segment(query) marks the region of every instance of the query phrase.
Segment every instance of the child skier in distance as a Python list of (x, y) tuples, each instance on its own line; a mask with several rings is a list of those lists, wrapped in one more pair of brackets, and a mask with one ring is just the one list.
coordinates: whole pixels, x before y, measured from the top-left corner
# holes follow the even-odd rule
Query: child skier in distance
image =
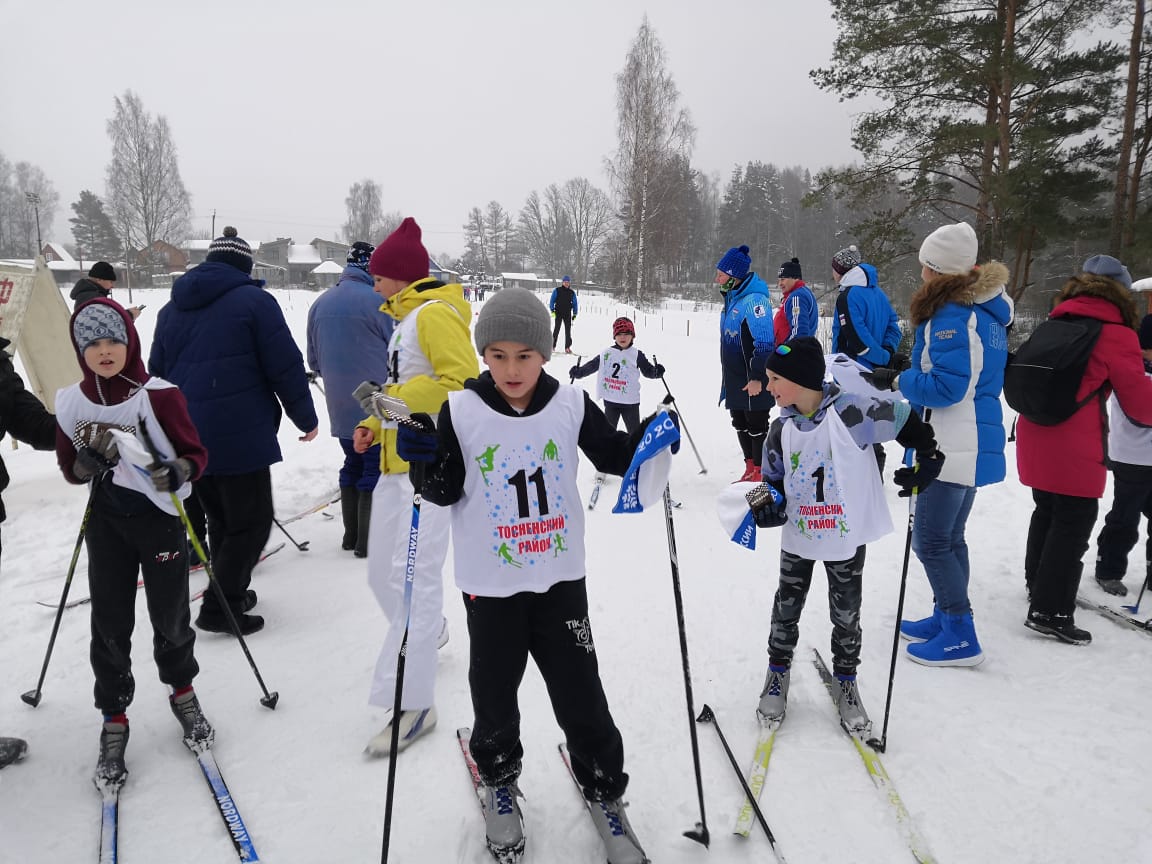
[(768, 387), (782, 413), (769, 427), (761, 469), (764, 480), (782, 494), (784, 501), (775, 503), (769, 498), (752, 508), (759, 526), (783, 526), (779, 586), (774, 599), (769, 640), (769, 667), (757, 710), (761, 723), (780, 723), (785, 715), (790, 669), (799, 634), (799, 620), (810, 585), (815, 561), (823, 560), (828, 577), (833, 671), (841, 687), (837, 707), (846, 730), (868, 736), (872, 725), (859, 699), (856, 677), (861, 645), (860, 609), (866, 545), (891, 532), (892, 526), (871, 446), (892, 439), (916, 450), (918, 467), (898, 469), (894, 477), (903, 497), (928, 486), (939, 473), (945, 457), (937, 450), (931, 427), (920, 419), (906, 402), (844, 392), (833, 382), (825, 382), (825, 356), (818, 340), (804, 336), (777, 347), (767, 361)]
[[(90, 508), (85, 534), (91, 602), (91, 663), (95, 678), (95, 705), (103, 714), (99, 756), (94, 781), (99, 789), (119, 787), (127, 777), (124, 755), (129, 733), (126, 711), (135, 694), (130, 655), (136, 600), (137, 573), (142, 574), (153, 631), (153, 653), (161, 681), (173, 688), (169, 705), (182, 726), (184, 744), (195, 752), (210, 746), (215, 733), (202, 712), (191, 684), (199, 670), (194, 654), (195, 635), (190, 625), (187, 537), (170, 495), (185, 499), (208, 459), (190, 418), (184, 397), (172, 383), (148, 375), (141, 360), (139, 339), (130, 315), (111, 299), (96, 299), (81, 307), (72, 317), (71, 334), (84, 376), (80, 383), (61, 389), (56, 395), (56, 450), (59, 467), (69, 483), (91, 483)], [(162, 458), (145, 473), (121, 458), (112, 429), (136, 435), (143, 423)]]
[(623, 475), (644, 433), (645, 425), (632, 434), (614, 431), (588, 394), (558, 382), (542, 370), (552, 351), (548, 311), (530, 291), (512, 286), (496, 293), (483, 307), (474, 326), (475, 342), (489, 369), (449, 396), (440, 413), (436, 436), (400, 426), (397, 451), (407, 462), (427, 462), (423, 499), (451, 508), (456, 584), (463, 593), (470, 640), (469, 682), (475, 717), (469, 745), (479, 771), (488, 846), (497, 857), (518, 855), (524, 846), (523, 820), (518, 802), (522, 755), (517, 692), (531, 654), (548, 687), (557, 721), (565, 733), (575, 775), (590, 805), (590, 812), (614, 864), (641, 864), (647, 860), (628, 822), (623, 797), (627, 784), (622, 741), (604, 695), (589, 623), (585, 576), (584, 515), (576, 481), (579, 448), (600, 470)]
[(574, 379), (584, 378), (599, 370), (597, 393), (604, 403), (604, 415), (613, 429), (617, 429), (619, 420), (623, 418), (625, 428), (630, 434), (639, 426), (640, 376), (655, 379), (661, 378), (665, 371), (663, 365), (650, 363), (647, 357), (635, 345), (635, 326), (628, 317), (618, 317), (613, 324), (613, 344), (584, 364), (573, 364), (569, 375)]

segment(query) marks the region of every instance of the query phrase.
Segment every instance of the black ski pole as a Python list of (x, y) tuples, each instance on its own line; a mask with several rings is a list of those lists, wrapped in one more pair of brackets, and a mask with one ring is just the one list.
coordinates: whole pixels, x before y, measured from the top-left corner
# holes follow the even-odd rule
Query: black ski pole
[(309, 545), (310, 541), (304, 541), (303, 543), (297, 542), (285, 528), (283, 524), (275, 517), (272, 518), (275, 524), (279, 529), (297, 549), (298, 551), (303, 552), (309, 551)]
[[(582, 355), (577, 355), (576, 367), (580, 367), (582, 359)], [(575, 374), (571, 372), (570, 377), (570, 384), (574, 383), (575, 379)]]
[(203, 548), (180, 500), (175, 493), (170, 493), (171, 500), (184, 526), (189, 539), (200, 558), (212, 589), (228, 621), (233, 634), (235, 635), (263, 693), (260, 703), (265, 707), (274, 710), (278, 702), (279, 694), (275, 691), (269, 692), (240, 630), (239, 625), (221, 586), (215, 576), (207, 553)]
[[(420, 513), (425, 465), (414, 461), (410, 466), (409, 475), (413, 485), (412, 513), (409, 536), (409, 546), (406, 564), (403, 603), (405, 625), (397, 661), (396, 683), (392, 717), (392, 723), (382, 846), (382, 864), (387, 864), (390, 844), (390, 835), (394, 797), (397, 755), (399, 747), (399, 734), (402, 709), (402, 697), (411, 611), (412, 596), (418, 546)], [(399, 423), (428, 431), (425, 426), (412, 418), (394, 415), (390, 418)]]
[[(170, 499), (184, 527), (189, 540), (202, 561), (204, 569), (209, 579), (209, 584), (223, 610), (233, 634), (237, 639), (263, 693), (260, 701), (263, 706), (272, 710), (276, 708), (279, 696), (277, 691), (269, 691), (247, 646), (230, 605), (213, 571), (208, 554), (201, 545), (194, 528), (181, 501), (174, 492), (169, 492)], [(146, 420), (141, 416), (139, 426), (144, 443), (155, 462), (160, 464), (163, 460), (148, 429)]]
[(1149, 585), (1149, 581), (1152, 581), (1152, 563), (1146, 566), (1146, 577), (1143, 583), (1136, 602), (1134, 605), (1123, 604), (1122, 608), (1134, 615), (1138, 614), (1143, 597)]
[(682, 597), (681, 593), (670, 491), (666, 485), (663, 494), (665, 520), (681, 654), (690, 731), (690, 738), (701, 819), (694, 828), (684, 832), (683, 835), (707, 847), (710, 840), (706, 820), (698, 740), (695, 721), (695, 716)]
[[(917, 490), (915, 486), (909, 498), (909, 508), (906, 538), (898, 600), (886, 700), (882, 729), (882, 736), (878, 739), (872, 738), (867, 743), (880, 753), (884, 753), (886, 749), (887, 733), (894, 685), (897, 657), (900, 641), (900, 631), (906, 592), (907, 577), (910, 563), (911, 545), (914, 524)], [(914, 460), (913, 450), (906, 451), (905, 464), (910, 467)]]
[(32, 707), (37, 707), (42, 697), (42, 689), (70, 588), (77, 565), (92, 507), (92, 502), (101, 477), (97, 476), (92, 480), (86, 507), (81, 522), (74, 550), (66, 577), (38, 682), (35, 689), (22, 694), (20, 699)]
[[(680, 420), (680, 428), (688, 439), (700, 467), (699, 474), (706, 474), (707, 470), (696, 447), (688, 429), (682, 411), (678, 407), (663, 374), (660, 379), (666, 390), (667, 394), (662, 404), (669, 405), (676, 410)], [(653, 355), (654, 366), (657, 361), (656, 355)]]
[(778, 864), (786, 864), (784, 857), (776, 845), (776, 840), (763, 814), (755, 796), (749, 786), (737, 761), (734, 756), (715, 715), (709, 705), (705, 703), (697, 720), (700, 723), (712, 723), (719, 737), (725, 751), (746, 796), (754, 811), (757, 818), (765, 833), (776, 858)]

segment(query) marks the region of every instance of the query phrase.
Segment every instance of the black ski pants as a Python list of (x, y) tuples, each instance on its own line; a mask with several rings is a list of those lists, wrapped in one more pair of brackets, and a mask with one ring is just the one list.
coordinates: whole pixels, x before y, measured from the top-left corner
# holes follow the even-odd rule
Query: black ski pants
[(149, 616), (153, 631), (153, 654), (162, 682), (177, 689), (190, 685), (199, 670), (194, 654), (195, 635), (190, 625), (187, 540), (181, 520), (154, 507), (139, 515), (121, 515), (102, 505), (96, 497), (85, 534), (91, 602), (91, 630), (90, 659), (95, 678), (95, 706), (106, 715), (124, 713), (134, 698), (134, 680), (131, 669), (131, 640), (134, 628), (138, 575), (142, 575)]
[(1097, 516), (1099, 503), (1097, 499), (1065, 495), (1033, 489), (1034, 509), (1027, 538), (1025, 560), (1025, 574), (1030, 600), (1030, 610), (1044, 614), (1072, 616), (1083, 567), (1083, 560)]
[[(1098, 537), (1095, 578), (1101, 580), (1123, 580), (1126, 574), (1129, 554), (1138, 541), (1141, 515), (1149, 519), (1152, 526), (1152, 467), (1114, 464), (1112, 468), (1114, 479), (1114, 496), (1112, 506), (1105, 518), (1105, 524)], [(1141, 578), (1145, 580), (1152, 567), (1152, 528), (1150, 531), (1145, 552), (1145, 565)]]
[(730, 411), (733, 428), (737, 433), (744, 459), (752, 459), (755, 465), (760, 466), (762, 461), (764, 441), (771, 421), (770, 410), (730, 410)]
[(565, 350), (571, 349), (572, 343), (571, 333), (572, 321), (572, 315), (570, 310), (565, 311), (557, 310), (555, 314), (555, 322), (553, 332), (553, 348), (557, 347), (556, 346), (561, 326), (563, 324), (565, 336)]
[(589, 800), (614, 800), (623, 794), (627, 785), (622, 739), (609, 710), (599, 675), (597, 658), (589, 623), (585, 580), (559, 582), (544, 593), (522, 592), (506, 598), (464, 595), (470, 641), (469, 683), (475, 716), (470, 747), (485, 785), (498, 786), (514, 783), (521, 773), (523, 749), (520, 739), (520, 716), (517, 693), (531, 655), (545, 683), (557, 721), (565, 735), (576, 777)]
[[(270, 472), (268, 467), (254, 472), (234, 475), (206, 475), (194, 484), (207, 517), (211, 562), (214, 573), (235, 616), (242, 615), (246, 591), (250, 587), (252, 571), (258, 562), (269, 537), (274, 517)], [(203, 609), (209, 615), (223, 614), (214, 590), (204, 594)]]
[[(832, 625), (831, 650), (835, 674), (855, 675), (859, 661), (862, 632), (860, 622), (862, 595), (862, 574), (867, 546), (860, 545), (851, 559), (824, 562), (828, 583), (829, 614)], [(781, 550), (779, 586), (774, 599), (769, 642), (770, 663), (790, 667), (799, 636), (799, 622), (811, 583), (815, 561)]]
[(605, 400), (603, 404), (605, 417), (612, 428), (617, 430), (619, 418), (623, 418), (626, 431), (630, 433), (639, 427), (640, 423), (639, 404), (624, 404)]

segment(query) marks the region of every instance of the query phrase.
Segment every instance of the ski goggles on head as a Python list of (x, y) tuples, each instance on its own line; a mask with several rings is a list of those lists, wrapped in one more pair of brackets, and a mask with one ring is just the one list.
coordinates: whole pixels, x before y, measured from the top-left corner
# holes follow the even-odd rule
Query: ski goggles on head
[(792, 352), (792, 347), (786, 344), (782, 344), (775, 348), (775, 353), (781, 356), (786, 356)]

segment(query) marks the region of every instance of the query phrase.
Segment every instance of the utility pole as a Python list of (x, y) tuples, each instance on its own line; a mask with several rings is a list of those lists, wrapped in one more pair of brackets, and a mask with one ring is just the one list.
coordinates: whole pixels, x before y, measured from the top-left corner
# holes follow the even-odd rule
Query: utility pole
[(212, 217), (211, 238), (215, 239), (215, 231), (216, 211), (214, 208), (212, 212)]
[(37, 249), (35, 258), (43, 254), (43, 245), (41, 237), (39, 220), (38, 215), (38, 208), (40, 201), (40, 197), (37, 193), (26, 192), (26, 201), (33, 206), (35, 215), (37, 234)]

